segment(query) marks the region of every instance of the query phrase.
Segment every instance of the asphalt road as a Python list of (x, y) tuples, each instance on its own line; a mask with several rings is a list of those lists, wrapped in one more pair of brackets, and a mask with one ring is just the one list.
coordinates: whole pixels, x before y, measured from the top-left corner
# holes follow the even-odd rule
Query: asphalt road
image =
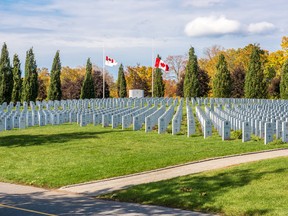
[(123, 203), (111, 201), (98, 200), (91, 197), (69, 193), (55, 191), (51, 191), (39, 188), (4, 183), (0, 183), (0, 216), (39, 216), (44, 215), (48, 216), (57, 215), (77, 216), (82, 215), (132, 215), (192, 215), (199, 216), (204, 214), (192, 212), (155, 206), (151, 206), (127, 203)]

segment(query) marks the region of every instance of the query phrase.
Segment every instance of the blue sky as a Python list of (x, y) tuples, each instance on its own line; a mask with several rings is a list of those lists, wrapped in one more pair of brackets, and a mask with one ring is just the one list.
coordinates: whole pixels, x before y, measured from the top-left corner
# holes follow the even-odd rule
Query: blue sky
[[(62, 65), (73, 67), (85, 65), (87, 58), (91, 57), (92, 63), (102, 66), (102, 55), (103, 45), (105, 49), (105, 53), (125, 65), (151, 65), (152, 59), (152, 49), (164, 59), (169, 55), (185, 54), (191, 46), (195, 47), (196, 53), (201, 58), (205, 49), (214, 45), (219, 45), (225, 48), (239, 48), (251, 43), (260, 43), (261, 47), (270, 51), (280, 49), (281, 37), (287, 35), (288, 30), (287, 13), (288, 5), (286, 0), (243, 0), (239, 1), (233, 0), (118, 0), (0, 0), (0, 43), (7, 42), (11, 60), (14, 53), (19, 54), (23, 67), (25, 60), (25, 52), (33, 46), (38, 67), (46, 67), (50, 69), (56, 51), (60, 50)], [(115, 76), (118, 68), (107, 68)]]

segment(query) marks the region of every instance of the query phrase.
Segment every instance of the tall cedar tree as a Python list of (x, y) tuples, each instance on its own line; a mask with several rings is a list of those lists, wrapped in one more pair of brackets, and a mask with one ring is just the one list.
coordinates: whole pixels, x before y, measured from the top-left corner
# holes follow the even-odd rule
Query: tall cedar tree
[(216, 72), (215, 76), (213, 80), (213, 96), (215, 97), (224, 98), (228, 98), (231, 96), (232, 84), (231, 76), (229, 71), (227, 67), (227, 63), (223, 54), (220, 54), (219, 59), (216, 66)]
[(262, 64), (260, 60), (260, 55), (263, 51), (260, 50), (259, 46), (255, 45), (254, 44), (250, 58), (248, 68), (245, 79), (245, 85), (244, 90), (246, 99), (247, 98), (266, 98), (267, 96), (267, 87), (266, 83), (264, 79), (264, 76)]
[[(96, 98), (103, 98), (103, 73), (100, 71), (94, 71), (93, 74), (94, 87), (95, 95)], [(105, 98), (109, 98), (110, 96), (110, 91), (109, 86), (105, 80)]]
[(22, 85), (21, 72), (21, 66), (20, 61), (17, 54), (15, 54), (13, 58), (13, 86), (12, 97), (12, 101), (15, 103), (19, 101), (21, 101), (21, 89)]
[(35, 101), (37, 97), (38, 93), (38, 78), (37, 67), (33, 51), (33, 48), (31, 48), (26, 52), (25, 71), (25, 75), (22, 90), (22, 101), (26, 101), (27, 102), (31, 101)]
[[(154, 89), (153, 96), (156, 97), (164, 97), (165, 89), (165, 87), (162, 76), (163, 74), (162, 75), (162, 70), (160, 68), (156, 68), (154, 72), (154, 87), (153, 91)], [(162, 59), (161, 58), (158, 54), (157, 57), (158, 58)]]
[(207, 97), (209, 92), (211, 89), (210, 85), (209, 87), (210, 78), (207, 72), (203, 69), (199, 68), (198, 78), (199, 82), (199, 95), (197, 96), (202, 97)]
[(233, 71), (231, 75), (232, 81), (232, 90), (231, 97), (234, 98), (240, 98), (244, 97), (244, 93), (245, 77), (245, 71), (243, 67), (237, 66)]
[(88, 58), (86, 66), (86, 72), (84, 80), (81, 91), (81, 95), (80, 98), (82, 99), (86, 99), (95, 98), (94, 84), (92, 74), (92, 64), (90, 60), (90, 58)]
[(186, 70), (184, 82), (184, 97), (188, 97), (189, 98), (194, 97), (198, 97), (199, 95), (199, 86), (198, 73), (199, 68), (198, 67), (197, 57), (195, 54), (194, 49), (192, 46), (189, 50), (189, 58), (186, 66)]
[(178, 83), (176, 85), (176, 96), (183, 97), (184, 97), (183, 87), (184, 85), (185, 73), (181, 73), (180, 76)]
[(50, 84), (48, 94), (48, 99), (51, 100), (61, 100), (62, 97), (61, 82), (60, 78), (61, 74), (61, 63), (59, 54), (59, 50), (58, 50), (55, 55), (52, 66), (51, 73)]
[(123, 69), (123, 65), (121, 64), (119, 68), (118, 75), (117, 85), (118, 97), (121, 98), (127, 97), (127, 85), (125, 75)]
[(12, 94), (13, 86), (13, 76), (12, 69), (10, 65), (10, 61), (9, 54), (6, 43), (4, 43), (2, 47), (0, 62), (0, 104), (2, 104), (4, 102), (10, 103)]
[(281, 76), (280, 89), (280, 93), (281, 99), (288, 99), (288, 59), (287, 59), (284, 64), (282, 68)]

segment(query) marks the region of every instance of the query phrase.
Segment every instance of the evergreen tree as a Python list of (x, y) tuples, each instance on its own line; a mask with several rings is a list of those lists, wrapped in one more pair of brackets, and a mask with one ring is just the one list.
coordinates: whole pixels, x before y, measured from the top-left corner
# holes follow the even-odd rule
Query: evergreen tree
[(260, 60), (260, 55), (263, 51), (260, 50), (259, 46), (254, 45), (250, 57), (248, 68), (245, 79), (245, 83), (244, 90), (246, 99), (247, 98), (266, 98), (267, 96), (267, 87), (266, 83), (264, 79), (264, 75), (261, 61)]
[(184, 97), (184, 93), (183, 91), (184, 87), (183, 87), (184, 85), (185, 73), (181, 73), (180, 76), (178, 83), (176, 85), (176, 96), (183, 97)]
[(95, 98), (94, 83), (93, 84), (92, 69), (92, 64), (90, 60), (90, 58), (88, 58), (86, 66), (86, 73), (82, 87), (81, 91), (81, 95), (80, 98), (82, 99), (86, 99)]
[(12, 97), (12, 101), (15, 103), (19, 101), (21, 101), (21, 93), (22, 81), (21, 76), (20, 61), (17, 54), (15, 54), (13, 58), (13, 86)]
[(61, 64), (60, 60), (59, 51), (57, 51), (54, 58), (51, 70), (50, 87), (49, 85), (48, 98), (50, 100), (61, 100), (62, 96), (61, 86), (61, 82), (60, 78), (61, 74)]
[(10, 65), (10, 61), (9, 54), (6, 43), (4, 43), (2, 48), (0, 62), (0, 104), (2, 104), (4, 102), (10, 103), (12, 94), (13, 86), (13, 78), (12, 69)]
[(37, 67), (33, 51), (33, 48), (31, 48), (26, 52), (25, 71), (25, 75), (22, 90), (22, 101), (27, 101), (27, 102), (31, 101), (35, 101), (37, 97), (38, 93), (38, 80)]
[(236, 98), (240, 98), (244, 97), (244, 93), (245, 77), (245, 72), (243, 68), (239, 66), (235, 68), (231, 75), (233, 86), (232, 85), (232, 90), (231, 97)]
[(210, 85), (209, 87), (210, 78), (208, 74), (205, 70), (199, 68), (198, 78), (199, 82), (199, 95), (197, 96), (202, 97), (207, 97), (209, 92), (211, 89)]
[(198, 70), (199, 70), (198, 67), (197, 57), (195, 54), (194, 49), (192, 46), (189, 50), (189, 58), (186, 66), (186, 70), (184, 82), (184, 97), (188, 97), (189, 98), (194, 97), (198, 97), (199, 95), (199, 89)]
[[(103, 98), (103, 73), (100, 71), (94, 71), (93, 76), (94, 85), (95, 97), (98, 98)], [(109, 86), (105, 80), (105, 98), (109, 98), (110, 96), (110, 91)]]
[(119, 68), (118, 75), (117, 85), (118, 97), (122, 98), (127, 97), (127, 89), (126, 89), (127, 87), (125, 75), (123, 69), (123, 65), (121, 64)]
[[(162, 75), (162, 70), (160, 68), (156, 68), (154, 72), (154, 82), (153, 80), (154, 84), (153, 86), (154, 88), (153, 97), (164, 97), (165, 89), (165, 87), (162, 76), (163, 74)], [(158, 54), (157, 58), (158, 58), (162, 59), (161, 58)]]
[(213, 96), (216, 97), (222, 98), (226, 98), (230, 97), (232, 88), (232, 82), (230, 73), (227, 67), (227, 63), (223, 54), (220, 54), (219, 59), (216, 66), (216, 72), (215, 76), (213, 80)]
[(284, 64), (282, 68), (281, 76), (280, 89), (280, 93), (281, 99), (288, 99), (288, 59), (287, 59)]

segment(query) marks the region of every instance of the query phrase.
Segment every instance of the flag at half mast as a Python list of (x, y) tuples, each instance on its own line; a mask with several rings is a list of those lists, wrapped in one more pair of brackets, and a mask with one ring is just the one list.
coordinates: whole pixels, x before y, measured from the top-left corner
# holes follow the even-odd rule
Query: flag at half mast
[(118, 64), (115, 59), (111, 58), (107, 56), (106, 55), (105, 61), (105, 65), (108, 66), (112, 67), (117, 65)]

